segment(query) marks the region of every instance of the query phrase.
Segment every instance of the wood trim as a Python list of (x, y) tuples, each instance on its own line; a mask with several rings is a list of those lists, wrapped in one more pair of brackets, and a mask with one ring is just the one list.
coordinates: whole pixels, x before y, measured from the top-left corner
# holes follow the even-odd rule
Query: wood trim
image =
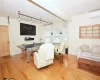
[(85, 70), (100, 76), (100, 62), (95, 61), (81, 58), (79, 58), (78, 61), (78, 68), (81, 69)]
[(100, 26), (99, 28), (99, 39), (100, 37)]
[(86, 37), (87, 35), (87, 27), (86, 29)]
[(8, 25), (0, 25), (1, 26), (7, 26), (8, 28)]
[(100, 26), (100, 24), (93, 24), (93, 25), (89, 25), (79, 26), (82, 27), (91, 27), (92, 26), (92, 27), (96, 26)]
[(79, 28), (79, 38), (81, 38), (81, 28)]

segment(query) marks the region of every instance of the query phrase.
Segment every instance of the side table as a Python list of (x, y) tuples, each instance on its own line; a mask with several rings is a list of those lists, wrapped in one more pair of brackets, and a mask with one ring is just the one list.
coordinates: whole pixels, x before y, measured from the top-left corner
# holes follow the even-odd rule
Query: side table
[(60, 62), (60, 66), (63, 62), (63, 54), (59, 53), (55, 53), (54, 58), (58, 60)]

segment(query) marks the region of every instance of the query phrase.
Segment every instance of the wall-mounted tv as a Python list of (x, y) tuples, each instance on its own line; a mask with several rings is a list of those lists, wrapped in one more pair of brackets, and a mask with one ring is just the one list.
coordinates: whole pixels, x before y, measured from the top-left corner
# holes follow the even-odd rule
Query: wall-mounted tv
[(34, 25), (27, 24), (23, 23), (20, 23), (20, 35), (36, 35), (36, 26)]

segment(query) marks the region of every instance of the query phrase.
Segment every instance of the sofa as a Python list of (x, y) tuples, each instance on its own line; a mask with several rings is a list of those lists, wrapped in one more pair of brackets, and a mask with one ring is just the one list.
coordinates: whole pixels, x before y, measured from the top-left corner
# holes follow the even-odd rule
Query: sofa
[(83, 44), (83, 45), (79, 47), (76, 51), (77, 55), (77, 59), (82, 58), (83, 58), (96, 61), (100, 62), (100, 45), (89, 45)]

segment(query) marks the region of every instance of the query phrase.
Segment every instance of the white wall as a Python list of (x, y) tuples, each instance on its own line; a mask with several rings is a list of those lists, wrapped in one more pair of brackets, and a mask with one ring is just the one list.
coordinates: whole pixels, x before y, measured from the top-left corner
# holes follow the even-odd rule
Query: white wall
[[(68, 35), (67, 23), (63, 22), (58, 22), (60, 23), (55, 23), (51, 25), (44, 27), (44, 30), (42, 31), (51, 31), (51, 33), (54, 29), (55, 30), (59, 31), (60, 34), (60, 30), (62, 33), (63, 34), (59, 35), (60, 39), (60, 41), (63, 41), (65, 38), (67, 41)], [(43, 37), (43, 42), (44, 40), (44, 35)]]
[[(39, 24), (33, 23), (33, 25), (36, 25), (36, 36), (20, 36), (20, 24), (18, 20), (16, 19), (10, 19), (10, 25), (8, 25), (8, 23), (7, 18), (5, 17), (0, 17), (0, 25), (7, 25), (9, 26), (9, 32), (10, 46), (10, 54), (12, 55), (20, 53), (21, 51), (18, 47), (17, 49), (17, 45), (26, 44), (27, 44), (31, 43), (29, 44), (33, 43), (33, 41), (24, 41), (24, 38), (27, 37), (34, 37), (35, 38), (34, 42), (39, 42), (40, 42), (40, 38), (42, 37), (42, 30)], [(30, 22), (22, 21), (20, 21), (28, 24), (29, 23), (30, 25)]]
[(71, 54), (75, 54), (76, 56), (76, 49), (83, 44), (94, 45), (100, 45), (100, 39), (79, 39), (79, 26), (89, 25), (96, 24), (100, 24), (100, 17), (96, 18), (90, 18), (89, 19), (88, 14), (82, 14), (84, 15), (75, 16), (71, 19), (73, 20), (69, 22), (68, 27), (68, 34), (69, 48), (69, 53)]

